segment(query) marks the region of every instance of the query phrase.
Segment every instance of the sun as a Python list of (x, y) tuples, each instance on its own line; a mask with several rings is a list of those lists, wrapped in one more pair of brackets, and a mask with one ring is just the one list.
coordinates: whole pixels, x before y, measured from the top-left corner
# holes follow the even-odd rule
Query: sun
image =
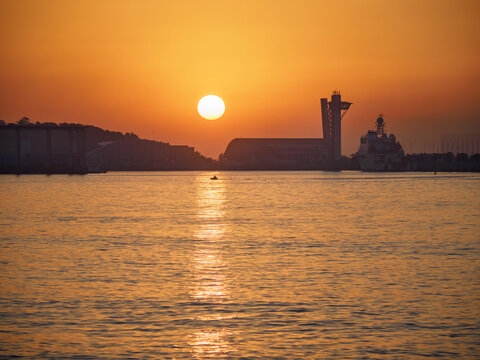
[(223, 100), (219, 97), (215, 95), (207, 95), (200, 100), (197, 107), (199, 114), (204, 118), (210, 120), (215, 120), (219, 118), (224, 114), (225, 110), (225, 105)]

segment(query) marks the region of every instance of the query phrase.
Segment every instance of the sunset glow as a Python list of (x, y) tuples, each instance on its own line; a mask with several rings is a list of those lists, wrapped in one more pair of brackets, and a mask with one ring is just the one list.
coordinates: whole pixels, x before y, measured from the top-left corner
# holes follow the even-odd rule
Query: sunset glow
[[(479, 1), (391, 1), (377, 0), (340, 2), (309, 0), (298, 3), (294, 1), (159, 1), (119, 2), (110, 0), (73, 2), (56, 0), (34, 1), (3, 0), (0, 4), (0, 26), (2, 54), (0, 61), (0, 119), (13, 123), (23, 116), (39, 122), (71, 122), (96, 125), (110, 130), (136, 133), (141, 137), (165, 141), (193, 146), (204, 155), (216, 156), (223, 152), (229, 141), (236, 137), (322, 137), (320, 99), (338, 88), (346, 100), (354, 103), (343, 125), (342, 153), (349, 155), (358, 149), (360, 136), (372, 127), (379, 112), (388, 118), (389, 132), (394, 132), (407, 149), (422, 150), (425, 141), (434, 141), (442, 134), (480, 132), (480, 113), (477, 105), (480, 101), (480, 57), (478, 16), (480, 5)], [(194, 110), (200, 97), (215, 91), (228, 101), (228, 116), (218, 122), (200, 121)]]
[(480, 288), (479, 275), (480, 241), (480, 0), (0, 0), (0, 205), (0, 281), (1, 287), (0, 358), (46, 359), (333, 359), (475, 359), (480, 353)]

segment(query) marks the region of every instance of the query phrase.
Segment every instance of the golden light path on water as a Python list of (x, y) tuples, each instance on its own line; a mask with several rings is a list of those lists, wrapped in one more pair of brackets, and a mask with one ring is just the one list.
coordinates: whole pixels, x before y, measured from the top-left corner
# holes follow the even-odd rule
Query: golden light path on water
[[(222, 257), (219, 247), (224, 239), (226, 228), (224, 219), (225, 193), (225, 183), (221, 180), (213, 181), (206, 177), (198, 177), (196, 198), (198, 210), (196, 215), (198, 227), (194, 234), (195, 242), (192, 261), (193, 273), (193, 284), (191, 292), (195, 301), (214, 304), (228, 301), (230, 297), (227, 277), (224, 270), (229, 266)], [(208, 328), (204, 328), (194, 333), (189, 340), (195, 358), (215, 358), (227, 356), (236, 350), (227, 338), (232, 335), (231, 331), (212, 326)], [(198, 316), (197, 320), (209, 322), (229, 318), (228, 314), (222, 314), (214, 310), (206, 314)]]

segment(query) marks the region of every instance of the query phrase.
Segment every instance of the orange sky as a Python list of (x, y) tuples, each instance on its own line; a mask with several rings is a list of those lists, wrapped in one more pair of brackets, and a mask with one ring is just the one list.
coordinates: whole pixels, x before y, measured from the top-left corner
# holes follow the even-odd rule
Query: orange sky
[[(193, 146), (204, 154), (216, 157), (233, 137), (321, 137), (320, 97), (330, 96), (332, 90), (341, 89), (343, 99), (354, 103), (343, 122), (343, 154), (350, 154), (358, 149), (360, 135), (372, 127), (378, 113), (384, 113), (388, 131), (396, 134), (406, 151), (423, 151), (424, 142), (438, 141), (440, 134), (480, 132), (480, 1), (405, 0), (353, 1), (314, 0), (170, 1), (51, 1), (1, 0), (0, 5), (0, 118), (11, 123), (26, 115), (34, 121), (72, 122), (95, 125), (112, 130), (132, 131), (143, 137)], [(196, 112), (197, 101), (208, 93), (223, 97), (226, 104), (225, 116), (215, 121), (204, 120)]]

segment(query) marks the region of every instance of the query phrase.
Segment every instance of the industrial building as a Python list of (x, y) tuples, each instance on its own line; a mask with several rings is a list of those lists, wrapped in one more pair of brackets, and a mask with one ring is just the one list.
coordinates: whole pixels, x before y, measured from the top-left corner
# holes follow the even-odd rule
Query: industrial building
[(321, 110), (323, 130), (323, 138), (236, 138), (230, 142), (221, 158), (224, 167), (235, 169), (319, 169), (333, 166), (341, 160), (341, 120), (350, 107), (351, 103), (342, 101), (340, 92), (334, 91), (330, 101), (326, 98), (321, 98)]
[(120, 141), (109, 141), (99, 143), (97, 147), (86, 153), (87, 165), (90, 171), (94, 172), (101, 171), (138, 171), (173, 170), (206, 170), (212, 168), (212, 160), (205, 158), (192, 147), (181, 145), (172, 145), (165, 143), (134, 138), (127, 139)]
[(0, 127), (0, 173), (9, 174), (29, 174), (33, 173), (52, 174), (56, 173), (83, 174), (87, 172), (85, 158), (85, 127), (80, 125), (27, 125), (9, 124)]

